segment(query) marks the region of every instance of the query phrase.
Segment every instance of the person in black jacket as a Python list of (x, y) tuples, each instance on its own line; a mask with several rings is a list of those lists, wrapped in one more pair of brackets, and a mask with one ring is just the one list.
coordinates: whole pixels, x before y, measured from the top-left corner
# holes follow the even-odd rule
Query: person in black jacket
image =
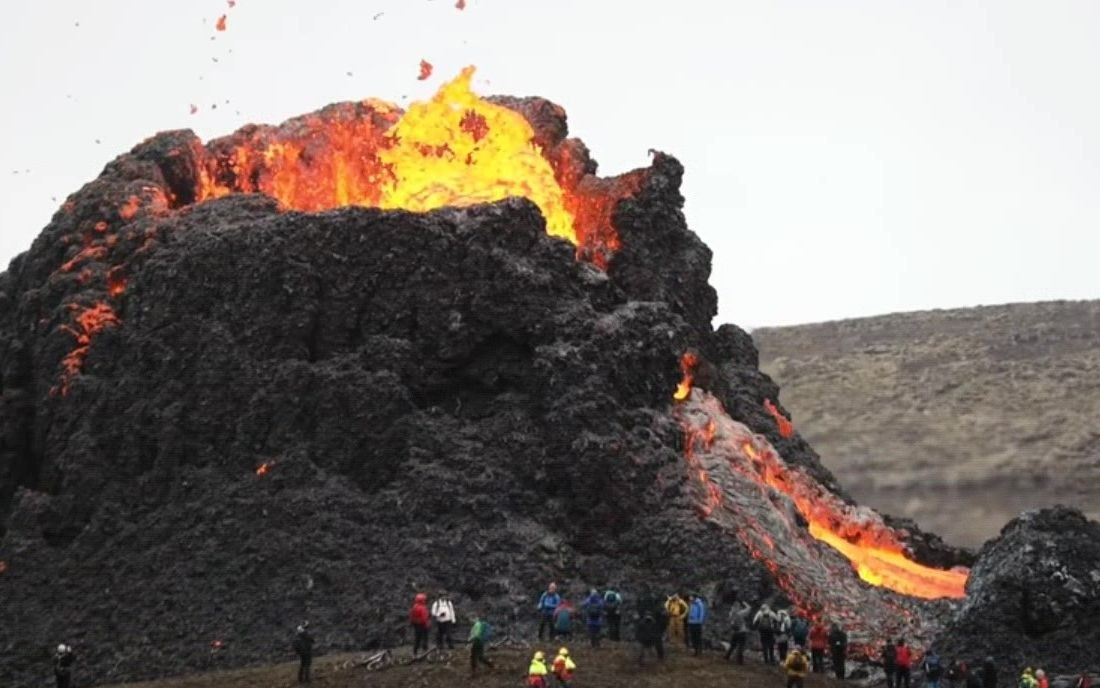
[(886, 680), (887, 688), (895, 688), (895, 677), (897, 669), (897, 658), (895, 642), (891, 639), (888, 639), (884, 647), (881, 655), (883, 668), (886, 676)]
[(640, 617), (636, 624), (636, 638), (640, 646), (639, 659), (639, 664), (643, 663), (648, 650), (653, 648), (659, 661), (664, 660), (664, 647), (663, 642), (664, 632), (668, 622), (668, 618), (661, 603), (653, 597), (646, 597), (639, 600), (638, 609)]
[(73, 667), (75, 659), (71, 646), (61, 644), (58, 647), (53, 660), (56, 683), (57, 688), (70, 688), (72, 679)]
[(300, 660), (300, 664), (298, 674), (298, 683), (302, 684), (309, 683), (311, 678), (310, 675), (314, 640), (308, 629), (308, 622), (303, 622), (296, 630), (293, 647)]
[(986, 657), (981, 670), (982, 688), (997, 688), (997, 667), (992, 657)]
[(848, 639), (847, 635), (838, 624), (833, 624), (830, 632), (828, 638), (834, 672), (837, 679), (844, 679), (846, 674), (846, 669), (845, 665), (846, 659)]

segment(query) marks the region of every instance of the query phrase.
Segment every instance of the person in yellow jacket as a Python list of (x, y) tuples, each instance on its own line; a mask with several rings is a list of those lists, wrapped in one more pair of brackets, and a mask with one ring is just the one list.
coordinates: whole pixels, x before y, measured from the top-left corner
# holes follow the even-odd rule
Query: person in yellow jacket
[(1039, 682), (1031, 667), (1026, 667), (1018, 681), (1018, 688), (1039, 688)]
[(547, 681), (548, 670), (545, 661), (545, 654), (541, 651), (536, 651), (529, 666), (527, 685), (531, 688), (549, 688)]
[(802, 646), (796, 646), (794, 650), (788, 653), (783, 665), (787, 678), (787, 688), (803, 688), (803, 681), (810, 667), (810, 664), (805, 654)]
[(568, 648), (560, 648), (557, 656), (553, 662), (551, 670), (561, 688), (570, 688), (570, 683), (576, 669), (576, 665), (570, 656)]
[(676, 640), (683, 642), (685, 639), (685, 621), (689, 608), (687, 603), (680, 597), (678, 593), (675, 593), (666, 599), (665, 610), (668, 616), (668, 635), (670, 644)]

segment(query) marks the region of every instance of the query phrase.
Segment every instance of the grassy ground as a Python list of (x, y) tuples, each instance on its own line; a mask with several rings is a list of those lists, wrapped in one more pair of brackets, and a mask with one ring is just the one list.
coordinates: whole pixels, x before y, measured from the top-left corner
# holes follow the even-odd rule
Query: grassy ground
[[(681, 686), (695, 688), (784, 688), (785, 680), (779, 668), (762, 665), (756, 657), (747, 657), (745, 667), (728, 663), (716, 651), (694, 659), (683, 647), (672, 650), (661, 665), (650, 659), (644, 667), (637, 665), (635, 644), (609, 645), (596, 651), (575, 643), (570, 649), (579, 668), (572, 684), (580, 688), (668, 688)], [(528, 662), (533, 651), (502, 650), (489, 653), (497, 668), (470, 680), (467, 649), (459, 647), (448, 660), (436, 663), (399, 666), (371, 673), (361, 668), (343, 668), (349, 661), (363, 655), (344, 655), (320, 657), (314, 660), (312, 687), (317, 688), (337, 688), (368, 686), (380, 688), (450, 688), (457, 685), (475, 685), (481, 688), (517, 688), (523, 686)], [(126, 688), (278, 688), (296, 686), (297, 662), (234, 671), (218, 672), (138, 684), (128, 684)], [(806, 681), (806, 688), (822, 688), (837, 682), (812, 674)], [(406, 648), (396, 652), (398, 657), (408, 657), (410, 651)], [(543, 651), (557, 650), (547, 644)]]

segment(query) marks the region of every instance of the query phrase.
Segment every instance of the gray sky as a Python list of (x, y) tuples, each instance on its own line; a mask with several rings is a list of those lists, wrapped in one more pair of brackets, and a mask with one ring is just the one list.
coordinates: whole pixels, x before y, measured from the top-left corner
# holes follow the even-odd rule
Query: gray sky
[[(469, 0), (463, 12), (450, 0), (239, 0), (231, 10), (225, 0), (24, 0), (6, 4), (0, 31), (0, 156), (0, 266), (28, 247), (66, 195), (96, 176), (109, 160), (158, 130), (190, 127), (207, 140), (251, 121), (275, 123), (339, 100), (423, 98), (467, 64), (477, 64), (479, 92), (546, 96), (567, 108), (572, 133), (585, 139), (605, 174), (645, 165), (649, 147), (672, 153), (684, 161), (688, 221), (715, 253), (713, 282), (720, 294), (720, 320), (756, 327), (916, 309), (1047, 299), (1100, 297), (1100, 90), (1100, 2), (762, 0), (755, 2), (700, 0)], [(421, 58), (436, 65), (432, 80), (416, 81)], [(228, 13), (226, 32), (214, 32), (215, 20)]]

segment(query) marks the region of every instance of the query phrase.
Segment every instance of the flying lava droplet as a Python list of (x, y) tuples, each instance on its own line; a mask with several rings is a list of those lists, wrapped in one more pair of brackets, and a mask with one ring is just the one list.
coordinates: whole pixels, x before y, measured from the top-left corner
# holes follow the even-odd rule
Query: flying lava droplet
[(226, 28), (227, 15), (223, 14), (218, 19), (216, 25), (216, 30), (220, 32), (225, 32)]
[(433, 65), (425, 60), (421, 59), (419, 67), (419, 74), (417, 78), (422, 81), (427, 79), (431, 76), (433, 69)]

